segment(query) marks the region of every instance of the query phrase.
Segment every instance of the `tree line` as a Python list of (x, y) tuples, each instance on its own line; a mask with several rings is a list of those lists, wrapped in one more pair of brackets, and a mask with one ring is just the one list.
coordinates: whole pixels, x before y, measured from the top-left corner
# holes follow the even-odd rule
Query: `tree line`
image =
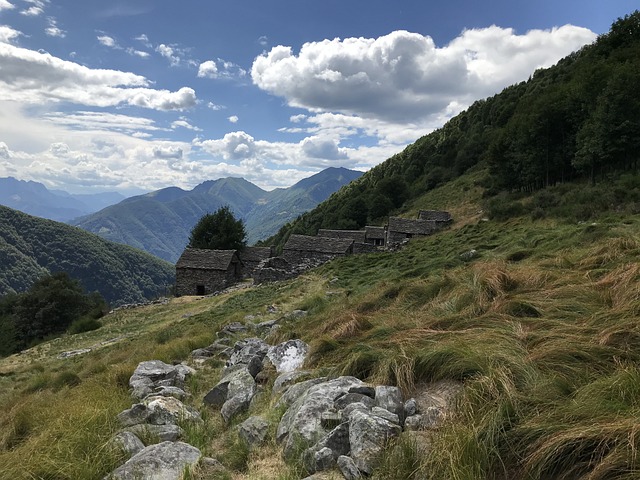
[(532, 192), (545, 187), (586, 177), (593, 183), (609, 174), (632, 170), (637, 172), (640, 146), (640, 12), (636, 11), (615, 21), (608, 33), (600, 36), (597, 41), (568, 56), (552, 67), (536, 71), (529, 80), (506, 88), (500, 94), (478, 101), (437, 130), (421, 138), (333, 195), (313, 210), (286, 225), (273, 237), (261, 243), (281, 246), (292, 233), (315, 235), (320, 228), (358, 229), (368, 224), (378, 224), (409, 200), (461, 175), (476, 165), (487, 165), (489, 173), (484, 186), (488, 197), (503, 192)]

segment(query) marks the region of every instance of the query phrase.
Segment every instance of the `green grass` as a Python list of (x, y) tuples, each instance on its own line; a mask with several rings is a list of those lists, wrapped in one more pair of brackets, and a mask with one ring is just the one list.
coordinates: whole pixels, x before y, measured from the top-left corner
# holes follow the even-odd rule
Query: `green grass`
[[(637, 458), (640, 405), (640, 220), (632, 216), (607, 214), (589, 223), (524, 218), (484, 222), (473, 204), (476, 180), (452, 187), (473, 193), (453, 228), (428, 238), (414, 240), (401, 252), (356, 256), (337, 260), (293, 281), (243, 290), (228, 295), (203, 299), (178, 299), (168, 304), (112, 313), (103, 319), (100, 329), (61, 337), (0, 361), (0, 471), (17, 480), (34, 478), (79, 479), (101, 478), (123, 459), (104, 448), (116, 429), (115, 415), (131, 405), (127, 380), (140, 360), (183, 361), (193, 349), (211, 344), (217, 331), (229, 323), (281, 318), (281, 328), (271, 335), (270, 342), (299, 337), (312, 345), (306, 367), (324, 375), (351, 374), (372, 382), (399, 385), (410, 396), (419, 382), (458, 379), (466, 385), (455, 414), (427, 439), (403, 434), (386, 452), (374, 477), (436, 479), (627, 479), (640, 477)], [(272, 436), (259, 450), (241, 446), (232, 427), (225, 426), (216, 410), (203, 407), (201, 398), (220, 379), (221, 362), (210, 362), (189, 383), (190, 403), (203, 414), (204, 425), (184, 425), (187, 439), (208, 455), (221, 459), (228, 473), (192, 471), (191, 478), (280, 479), (299, 478), (298, 466), (285, 464)], [(275, 409), (268, 389), (247, 415), (261, 414), (275, 426), (283, 412)], [(60, 352), (90, 347), (92, 352), (61, 360)], [(283, 318), (295, 308), (309, 311), (300, 319)], [(480, 255), (466, 262), (459, 256), (473, 248)], [(267, 306), (276, 306), (277, 313), (268, 313)], [(429, 206), (417, 202), (415, 209)]]

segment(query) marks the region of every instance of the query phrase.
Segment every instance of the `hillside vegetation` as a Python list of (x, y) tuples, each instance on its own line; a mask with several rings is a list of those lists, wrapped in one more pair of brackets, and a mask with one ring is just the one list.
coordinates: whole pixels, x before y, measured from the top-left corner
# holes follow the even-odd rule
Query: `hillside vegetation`
[(175, 269), (173, 265), (133, 248), (111, 242), (77, 228), (53, 221), (35, 217), (4, 207), (0, 207), (0, 296), (13, 291), (21, 292), (27, 289), (39, 278), (49, 273), (66, 272), (73, 278), (79, 280), (86, 292), (98, 291), (110, 304), (135, 303), (164, 294), (174, 282)]
[[(584, 180), (595, 183), (606, 179), (608, 175), (637, 170), (640, 147), (640, 45), (640, 11), (614, 22), (609, 33), (599, 37), (596, 42), (567, 57), (551, 68), (536, 71), (528, 81), (509, 87), (496, 96), (476, 102), (441, 128), (423, 137), (335, 194), (316, 208), (287, 225), (264, 243), (282, 246), (291, 233), (314, 234), (321, 228), (360, 228), (367, 224), (382, 224), (387, 215), (401, 212), (405, 203), (471, 169), (482, 169), (486, 174), (477, 180), (485, 188), (487, 197), (497, 197), (492, 206), (510, 202), (519, 195), (573, 180)], [(560, 215), (584, 220), (596, 212), (588, 200), (582, 211), (566, 210), (554, 212)], [(623, 190), (615, 192), (614, 205), (639, 201), (632, 193)], [(575, 204), (577, 199), (570, 199), (568, 203)]]
[[(467, 190), (467, 215), (460, 215), (453, 228), (424, 239), (415, 239), (401, 252), (353, 256), (332, 262), (293, 281), (240, 290), (212, 298), (183, 297), (163, 306), (153, 306), (107, 315), (100, 330), (65, 337), (0, 361), (0, 469), (11, 478), (100, 479), (122, 459), (104, 446), (118, 428), (115, 415), (130, 405), (127, 382), (138, 361), (160, 359), (167, 362), (188, 360), (190, 350), (208, 345), (223, 326), (235, 321), (280, 319), (281, 328), (268, 338), (271, 343), (299, 337), (312, 345), (306, 368), (318, 375), (352, 374), (373, 383), (398, 384), (409, 397), (423, 382), (455, 378), (466, 385), (455, 414), (427, 440), (404, 434), (390, 447), (373, 479), (631, 479), (640, 476), (638, 421), (640, 404), (640, 329), (636, 320), (640, 311), (640, 219), (622, 214), (600, 215), (588, 224), (518, 216), (507, 221), (485, 220), (476, 216), (482, 191), (467, 188), (474, 176), (467, 176), (431, 191), (425, 199), (454, 198), (460, 190)], [(190, 478), (294, 480), (304, 477), (298, 463), (285, 464), (274, 440), (258, 450), (249, 450), (239, 442), (233, 426), (224, 426), (217, 411), (203, 406), (202, 397), (220, 378), (222, 362), (214, 358), (190, 383), (191, 403), (204, 413), (205, 428), (188, 431), (186, 440), (221, 461), (230, 471), (214, 478), (193, 474)], [(265, 395), (245, 415), (261, 414), (276, 424), (282, 410), (275, 409), (268, 383)], [(66, 359), (57, 358), (62, 351), (92, 347), (91, 353)], [(296, 308), (308, 311), (307, 317), (283, 319)]]

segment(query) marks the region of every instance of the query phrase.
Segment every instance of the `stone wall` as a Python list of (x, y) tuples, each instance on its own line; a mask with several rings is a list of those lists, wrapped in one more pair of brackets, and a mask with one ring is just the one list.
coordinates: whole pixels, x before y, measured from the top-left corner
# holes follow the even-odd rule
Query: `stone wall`
[[(176, 293), (178, 296), (189, 295), (208, 295), (221, 290), (237, 282), (238, 278), (235, 274), (233, 266), (228, 271), (217, 270), (211, 270), (184, 268), (177, 269), (176, 274)], [(199, 291), (197, 286), (202, 286), (203, 290)]]

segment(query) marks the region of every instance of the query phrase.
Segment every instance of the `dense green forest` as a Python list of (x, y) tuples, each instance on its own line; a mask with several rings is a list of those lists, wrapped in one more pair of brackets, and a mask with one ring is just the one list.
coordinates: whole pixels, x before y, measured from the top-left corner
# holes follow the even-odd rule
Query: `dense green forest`
[(175, 270), (173, 265), (134, 248), (108, 241), (77, 228), (53, 221), (31, 216), (5, 207), (0, 206), (0, 286), (0, 296), (13, 292), (21, 292), (27, 290), (40, 278), (50, 273), (65, 272), (78, 281), (87, 292), (97, 291), (113, 306), (124, 303), (138, 302), (164, 294), (169, 286), (174, 282)]
[(69, 330), (69, 333), (78, 333), (95, 329), (101, 327), (98, 321), (107, 311), (106, 301), (96, 292), (86, 294), (77, 280), (71, 279), (64, 271), (44, 277), (35, 282), (27, 292), (10, 294), (0, 298), (0, 356), (6, 356), (21, 350), (52, 336), (57, 335)]
[[(483, 182), (488, 208), (510, 202), (519, 194), (530, 193), (570, 181), (587, 181), (593, 184), (631, 170), (637, 171), (640, 146), (640, 13), (636, 11), (614, 22), (609, 33), (600, 36), (597, 41), (566, 57), (553, 67), (536, 71), (529, 80), (509, 87), (499, 94), (476, 102), (439, 129), (421, 138), (330, 197), (316, 208), (283, 227), (277, 234), (262, 243), (282, 246), (291, 233), (314, 234), (321, 228), (357, 229), (367, 224), (378, 224), (409, 201), (475, 167), (487, 171)], [(500, 196), (492, 203), (490, 197)]]

